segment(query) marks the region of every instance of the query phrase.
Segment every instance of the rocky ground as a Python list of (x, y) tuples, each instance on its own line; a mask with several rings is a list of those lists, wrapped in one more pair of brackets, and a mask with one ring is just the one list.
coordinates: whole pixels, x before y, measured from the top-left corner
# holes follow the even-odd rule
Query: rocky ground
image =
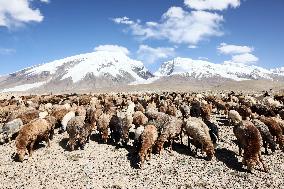
[[(272, 155), (263, 155), (264, 160), (270, 169), (269, 173), (263, 172), (261, 167), (257, 166), (253, 174), (247, 173), (245, 167), (242, 167), (241, 161), (241, 157), (237, 155), (238, 149), (234, 142), (235, 138), (231, 126), (220, 125), (220, 132), (221, 140), (216, 151), (216, 157), (211, 161), (207, 161), (204, 155), (200, 154), (196, 157), (183, 145), (178, 142), (174, 144), (174, 149), (172, 153), (166, 147), (161, 156), (154, 154), (151, 160), (146, 162), (142, 170), (137, 168), (135, 151), (132, 147), (115, 149), (117, 148), (110, 144), (99, 144), (96, 139), (96, 135), (94, 134), (84, 150), (78, 150), (70, 152), (65, 149), (68, 137), (67, 133), (55, 135), (50, 148), (45, 147), (45, 143), (41, 144), (35, 152), (32, 157), (22, 163), (16, 162), (13, 160), (12, 156), (15, 151), (15, 141), (0, 146), (0, 188), (94, 188), (98, 189), (103, 188), (204, 188), (284, 188), (284, 163), (283, 152), (278, 150)], [(186, 137), (183, 140), (186, 145)], [(220, 117), (216, 118), (221, 121)]]

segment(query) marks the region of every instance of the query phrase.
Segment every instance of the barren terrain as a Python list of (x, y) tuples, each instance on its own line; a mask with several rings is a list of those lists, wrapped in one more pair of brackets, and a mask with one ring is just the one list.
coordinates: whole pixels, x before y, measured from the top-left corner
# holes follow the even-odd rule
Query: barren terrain
[[(15, 151), (15, 145), (14, 141), (0, 146), (1, 159), (0, 176), (1, 188), (284, 188), (284, 163), (283, 152), (278, 150), (272, 155), (263, 155), (264, 160), (270, 169), (270, 173), (265, 173), (258, 166), (253, 174), (247, 173), (245, 168), (241, 164), (241, 157), (237, 155), (238, 149), (234, 142), (235, 138), (231, 126), (220, 125), (220, 132), (221, 140), (216, 151), (216, 157), (211, 161), (205, 160), (205, 156), (199, 153), (196, 158), (187, 147), (186, 137), (183, 138), (184, 145), (179, 144), (176, 140), (172, 154), (166, 147), (161, 156), (154, 154), (151, 160), (146, 162), (142, 170), (137, 168), (135, 151), (132, 147), (116, 149), (112, 144), (99, 144), (96, 139), (96, 135), (93, 133), (90, 143), (87, 144), (84, 150), (77, 150), (70, 152), (65, 149), (66, 142), (68, 137), (67, 133), (55, 135), (50, 148), (45, 147), (45, 143), (41, 144), (35, 152), (32, 157), (22, 163), (16, 162), (12, 159), (12, 155)], [(218, 116), (216, 120), (223, 121)]]

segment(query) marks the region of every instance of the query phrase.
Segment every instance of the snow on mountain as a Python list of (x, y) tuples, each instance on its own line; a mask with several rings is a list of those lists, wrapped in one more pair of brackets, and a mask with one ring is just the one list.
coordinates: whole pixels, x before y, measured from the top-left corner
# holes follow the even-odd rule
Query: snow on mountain
[(284, 77), (284, 67), (280, 67), (282, 68), (277, 68), (269, 70), (276, 74), (283, 75)]
[(18, 92), (27, 91), (27, 90), (39, 87), (45, 84), (47, 82), (36, 82), (38, 83), (26, 84), (25, 84), (17, 86), (10, 88), (4, 89), (1, 91), (0, 92)]
[(67, 70), (67, 74), (65, 74), (61, 79), (72, 78), (73, 82), (77, 82), (83, 79), (88, 73), (92, 73), (93, 75), (97, 77), (104, 74), (109, 74), (116, 78), (117, 75), (121, 75), (125, 72), (129, 73), (136, 81), (143, 81), (146, 79), (141, 77), (138, 73), (135, 72), (135, 69), (138, 69), (143, 72), (147, 72), (148, 71), (144, 66), (142, 62), (130, 59), (129, 57), (122, 53), (118, 52), (111, 52), (99, 51), (92, 53), (85, 55), (85, 59), (78, 64), (71, 68)]
[(121, 85), (126, 85), (135, 82), (141, 83), (148, 82), (147, 79), (154, 77), (144, 66), (142, 62), (129, 58), (124, 52), (118, 51), (111, 51), (101, 50), (90, 53), (77, 55), (32, 67), (10, 74), (2, 81), (0, 81), (0, 90), (7, 91), (23, 91), (39, 87), (54, 88), (52, 87), (59, 88), (64, 87), (64, 90), (68, 90), (68, 88), (74, 88), (78, 89), (82, 88), (87, 89), (85, 88), (107, 87)]
[[(170, 61), (164, 62), (158, 70), (153, 74), (146, 69), (142, 62), (132, 59), (124, 51), (110, 50), (101, 48), (91, 53), (82, 54), (31, 67), (0, 77), (0, 92), (24, 91), (31, 90), (54, 91), (84, 90), (125, 85), (133, 85), (157, 83), (171, 80), (172, 83), (176, 82), (178, 78), (185, 77), (191, 79), (216, 81), (210, 78), (215, 78), (217, 82), (229, 79), (237, 81), (248, 80), (256, 80), (260, 79), (277, 80), (284, 81), (284, 67), (270, 70), (253, 65), (248, 65), (226, 61), (222, 64), (215, 64), (205, 60), (195, 60), (188, 58), (176, 58)], [(167, 77), (177, 75), (178, 77)]]
[(181, 75), (195, 78), (200, 79), (204, 78), (217, 77), (231, 79), (238, 81), (252, 79), (273, 79), (272, 75), (276, 73), (269, 70), (253, 65), (248, 65), (227, 61), (222, 64), (215, 64), (207, 61), (201, 60), (195, 60), (188, 58), (176, 58), (173, 60), (169, 61), (162, 64), (158, 71), (153, 74), (159, 76)]

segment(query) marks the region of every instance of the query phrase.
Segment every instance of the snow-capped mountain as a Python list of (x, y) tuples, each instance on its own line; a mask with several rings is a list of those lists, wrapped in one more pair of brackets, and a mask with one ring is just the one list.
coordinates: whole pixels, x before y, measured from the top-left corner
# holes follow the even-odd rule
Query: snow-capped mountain
[(10, 74), (0, 81), (0, 91), (4, 92), (15, 91), (25, 91), (30, 89), (41, 88), (60, 90), (79, 89), (87, 89), (125, 85), (135, 82), (142, 83), (153, 76), (144, 66), (142, 62), (129, 58), (124, 52), (106, 51), (95, 51), (95, 52), (74, 56), (58, 60), (29, 68)]
[(267, 79), (271, 80), (277, 77), (284, 77), (284, 68), (282, 72), (277, 69), (273, 70), (269, 70), (253, 65), (248, 65), (227, 61), (222, 64), (215, 64), (207, 61), (201, 60), (195, 60), (188, 58), (175, 58), (174, 60), (168, 61), (162, 64), (161, 66), (155, 74), (157, 76), (163, 77), (164, 76), (169, 76), (178, 75), (197, 79), (212, 78), (220, 78), (236, 80), (237, 81), (254, 79)]
[(100, 50), (95, 52), (73, 56), (24, 69), (20, 71), (4, 76), (0, 76), (0, 92), (25, 91), (52, 91), (56, 92), (85, 90), (94, 91), (100, 88), (105, 88), (118, 87), (130, 85), (148, 84), (153, 83), (158, 84), (174, 85), (179, 82), (185, 83), (190, 82), (219, 84), (218, 83), (226, 81), (259, 80), (276, 80), (284, 81), (284, 67), (270, 70), (253, 65), (240, 64), (227, 61), (222, 64), (216, 64), (203, 60), (195, 60), (188, 58), (176, 58), (170, 61), (164, 62), (154, 74), (150, 73), (145, 67), (142, 62), (132, 59), (125, 53), (121, 51), (112, 51)]
[(277, 68), (269, 70), (272, 71), (274, 73), (284, 75), (284, 67), (280, 67), (282, 68)]

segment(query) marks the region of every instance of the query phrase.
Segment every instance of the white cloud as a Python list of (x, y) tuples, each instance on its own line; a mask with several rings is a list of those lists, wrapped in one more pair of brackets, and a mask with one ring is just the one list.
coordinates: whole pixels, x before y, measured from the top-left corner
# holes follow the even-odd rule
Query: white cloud
[(101, 51), (116, 52), (120, 52), (126, 55), (130, 54), (129, 53), (129, 50), (126, 48), (122, 46), (114, 45), (101, 45), (96, 47), (95, 46), (94, 51)]
[(232, 57), (232, 61), (236, 63), (248, 64), (252, 64), (257, 62), (259, 60), (258, 57), (255, 56), (255, 55), (248, 53), (244, 53), (246, 54), (234, 55)]
[(128, 25), (128, 28), (132, 35), (137, 36), (144, 40), (147, 39), (165, 39), (173, 43), (180, 44), (196, 45), (200, 41), (213, 36), (219, 36), (224, 35), (220, 28), (223, 21), (223, 16), (218, 14), (204, 11), (193, 11), (189, 12), (184, 10), (180, 7), (170, 7), (167, 12), (162, 15), (160, 22), (155, 22), (151, 21), (144, 24), (139, 20), (135, 21), (132, 20), (127, 17), (118, 18), (114, 18), (113, 21), (118, 24), (123, 24)]
[(43, 3), (50, 3), (50, 0), (39, 0)]
[(165, 59), (171, 57), (173, 57), (175, 54), (175, 48), (165, 47), (160, 47), (154, 48), (147, 45), (140, 45), (138, 50), (137, 53), (137, 58), (143, 61), (147, 64), (152, 64), (156, 62), (157, 60), (161, 59)]
[(250, 53), (254, 51), (253, 47), (246, 46), (230, 45), (225, 43), (221, 43), (217, 48), (218, 49), (220, 53), (225, 54), (237, 54)]
[(228, 7), (236, 8), (240, 6), (240, 0), (184, 0), (184, 4), (188, 7), (197, 10), (216, 10), (220, 11), (230, 8)]
[(199, 48), (195, 45), (189, 45), (188, 48), (193, 49)]
[(10, 55), (16, 52), (16, 50), (14, 49), (4, 48), (0, 48), (0, 54), (3, 55)]
[(10, 27), (15, 26), (19, 26), (25, 23), (34, 22), (41, 22), (44, 18), (41, 13), (39, 9), (35, 9), (31, 8), (29, 0), (0, 0), (0, 26)]
[(225, 43), (221, 43), (217, 48), (220, 53), (228, 55), (232, 55), (232, 56), (231, 60), (224, 62), (229, 62), (245, 64), (253, 64), (257, 62), (260, 59), (251, 53), (255, 50), (253, 49), (255, 48), (247, 46), (231, 45)]

